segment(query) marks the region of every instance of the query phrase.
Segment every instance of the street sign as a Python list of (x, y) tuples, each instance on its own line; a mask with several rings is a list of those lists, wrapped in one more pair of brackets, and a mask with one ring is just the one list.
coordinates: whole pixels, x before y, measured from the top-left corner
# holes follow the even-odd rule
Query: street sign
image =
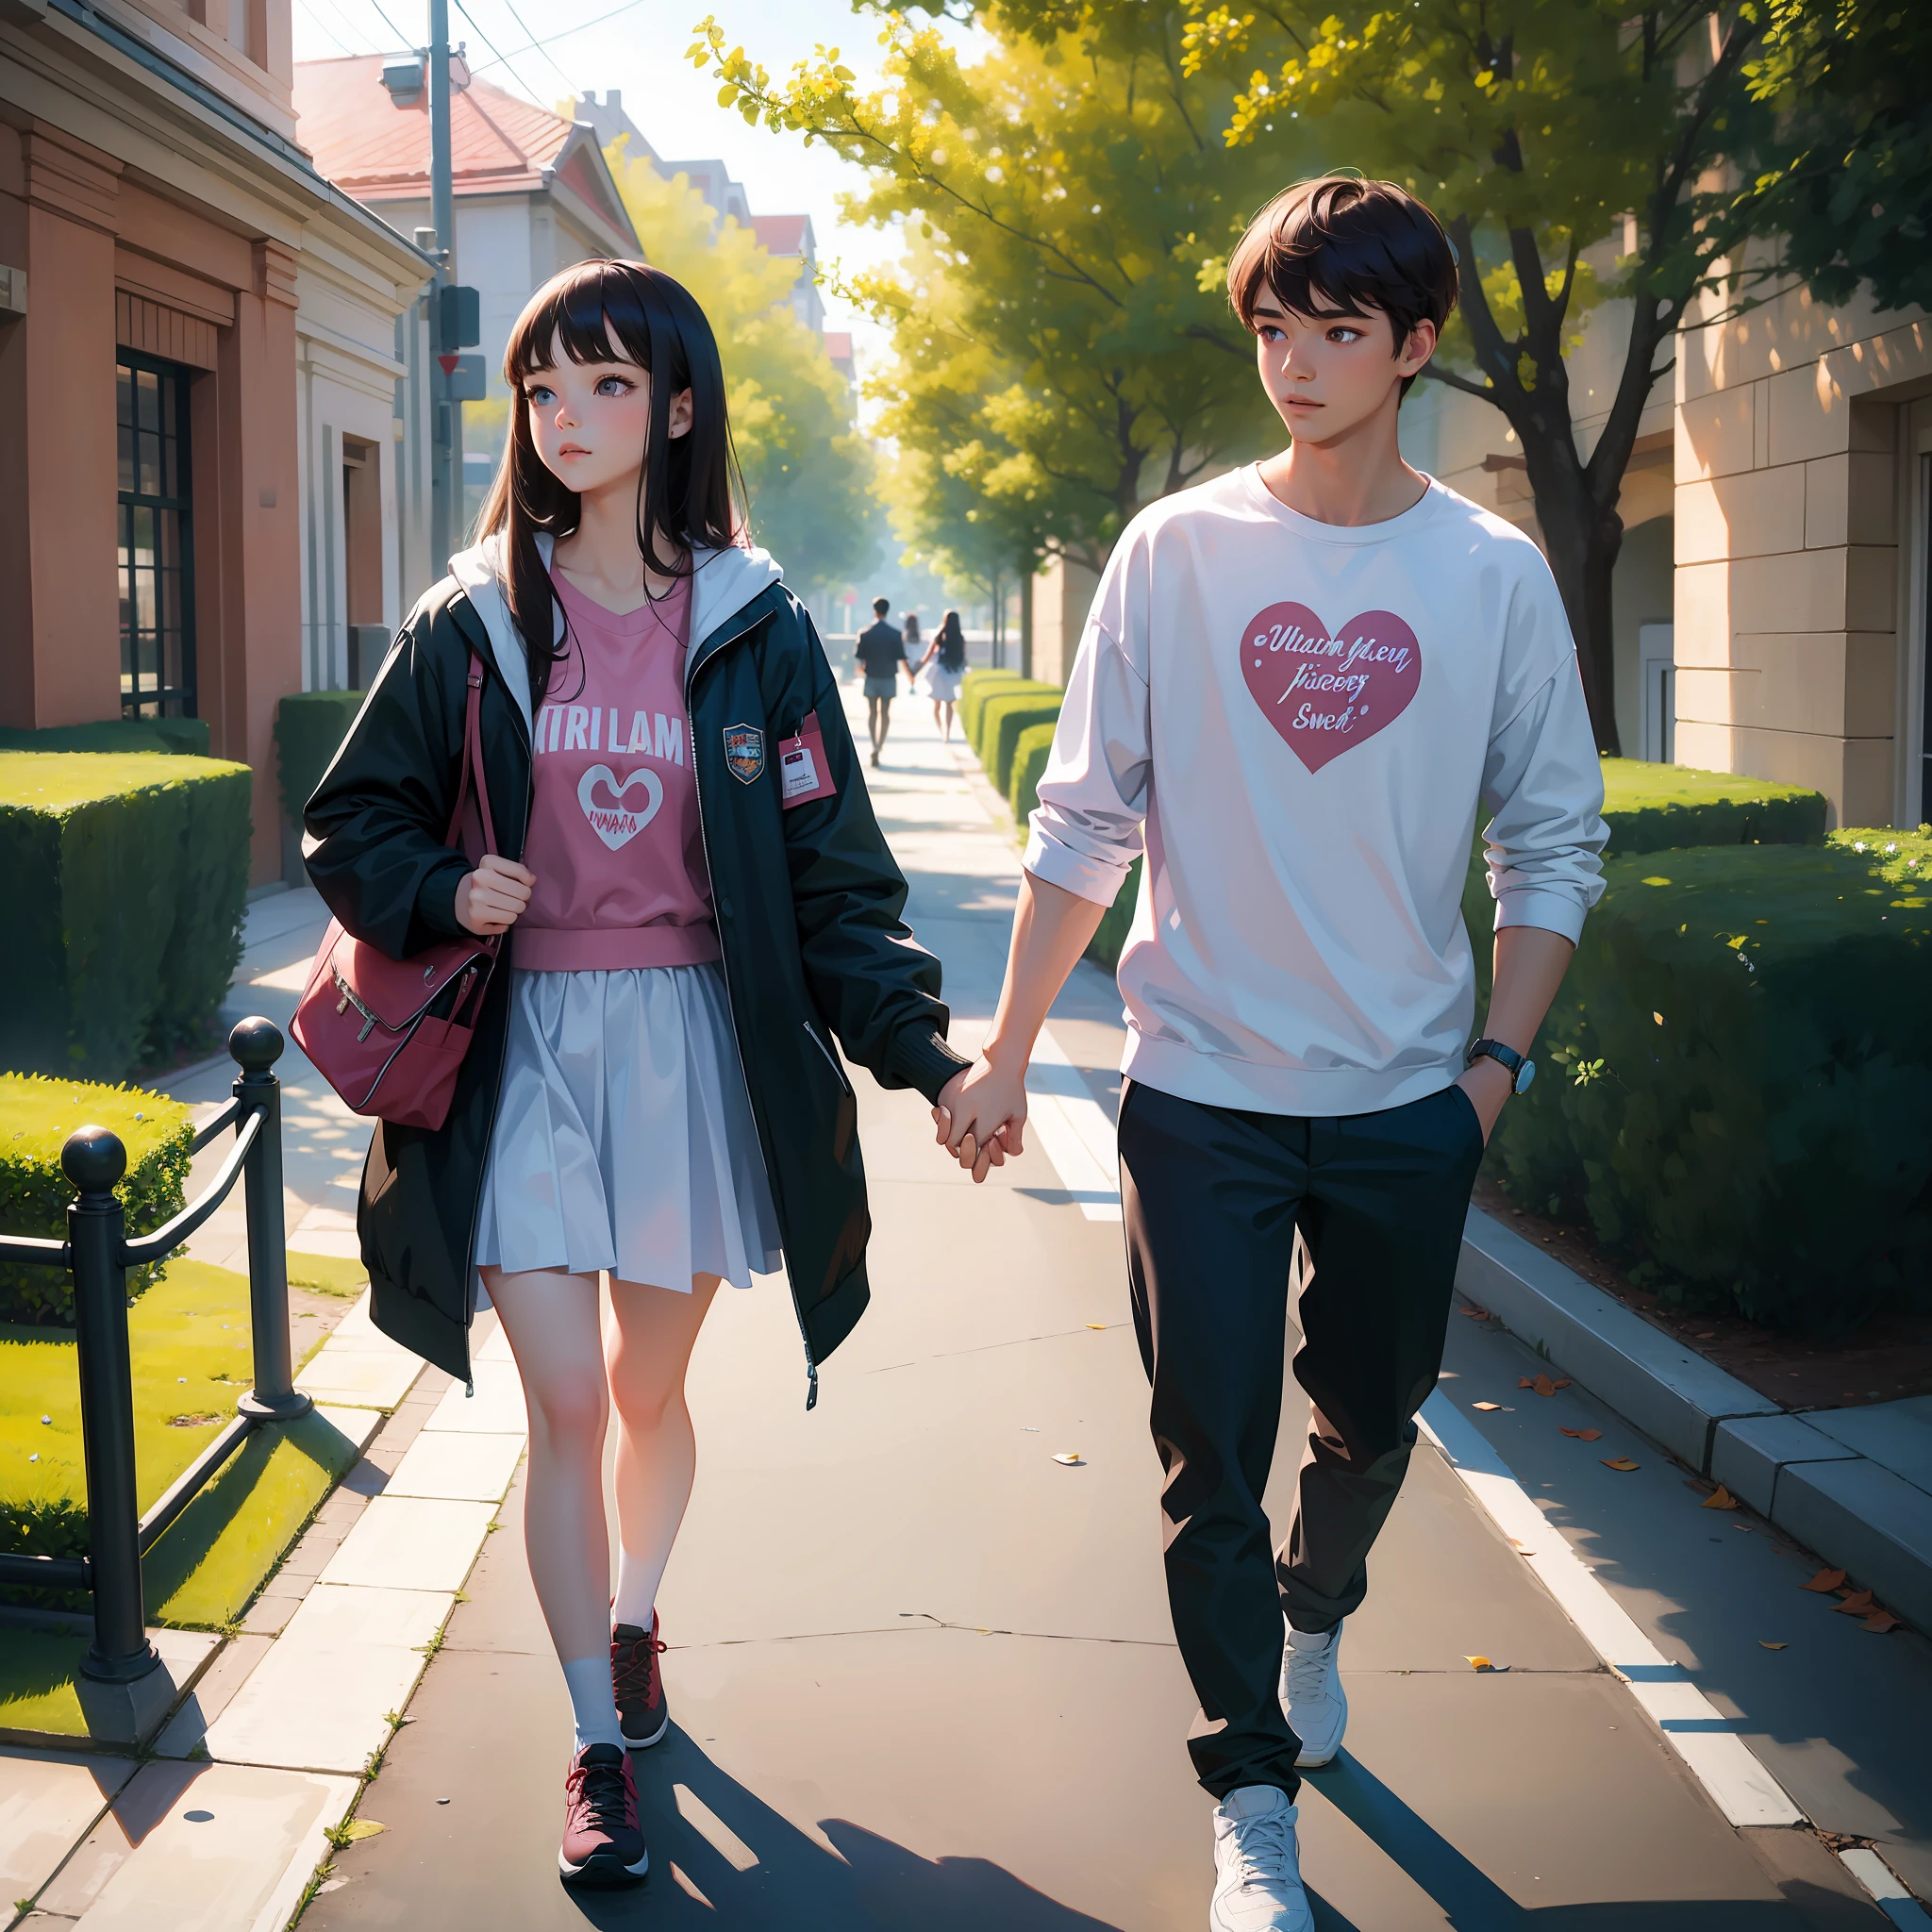
[(481, 401), (485, 399), (487, 377), (485, 358), (481, 354), (445, 355), (437, 358), (448, 379), (447, 399), (453, 402)]
[(446, 283), (438, 290), (438, 350), (443, 352), (452, 352), (475, 346), (480, 341), (479, 292), (475, 287)]

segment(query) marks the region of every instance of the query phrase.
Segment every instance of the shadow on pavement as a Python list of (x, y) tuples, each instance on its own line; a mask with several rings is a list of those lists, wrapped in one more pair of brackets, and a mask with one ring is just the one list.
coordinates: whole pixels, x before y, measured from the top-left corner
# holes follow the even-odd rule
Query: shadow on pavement
[(1108, 1923), (1059, 1904), (991, 1861), (969, 1857), (930, 1859), (847, 1820), (821, 1820), (820, 1828), (836, 1850), (829, 1851), (719, 1768), (675, 1726), (664, 1744), (649, 1756), (652, 1774), (640, 1792), (643, 1826), (652, 1855), (647, 1884), (626, 1891), (572, 1894), (585, 1924), (596, 1927), (703, 1926), (724, 1932), (855, 1932), (866, 1927), (953, 1932), (1115, 1932)]
[[(1521, 1904), (1505, 1891), (1353, 1757), (1344, 1751), (1332, 1765), (1311, 1777), (1310, 1784), (1438, 1905), (1456, 1932), (1774, 1932), (1774, 1928), (1847, 1928), (1877, 1925), (1879, 1920), (1859, 1903), (1799, 1878), (1782, 1883), (1783, 1900), (1619, 1900), (1539, 1907)], [(1353, 1932), (1351, 1922), (1317, 1902), (1315, 1916), (1319, 1932)], [(1631, 1852), (1641, 1871), (1641, 1847)]]

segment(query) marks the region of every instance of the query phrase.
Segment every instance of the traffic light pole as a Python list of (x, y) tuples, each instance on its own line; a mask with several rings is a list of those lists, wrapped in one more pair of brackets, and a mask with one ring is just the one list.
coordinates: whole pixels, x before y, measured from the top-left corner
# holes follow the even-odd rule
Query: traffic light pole
[(451, 399), (451, 375), (438, 358), (458, 346), (444, 341), (442, 289), (456, 280), (452, 159), (450, 52), (447, 0), (429, 0), (430, 46), (429, 64), (432, 220), (441, 261), (430, 299), (432, 455), (431, 578), (441, 578), (462, 524), (460, 405)]

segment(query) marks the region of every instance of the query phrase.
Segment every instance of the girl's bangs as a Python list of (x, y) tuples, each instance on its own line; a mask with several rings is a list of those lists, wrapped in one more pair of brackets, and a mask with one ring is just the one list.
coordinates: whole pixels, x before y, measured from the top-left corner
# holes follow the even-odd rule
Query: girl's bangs
[[(506, 375), (513, 386), (529, 375), (553, 367), (553, 344), (560, 341), (565, 356), (578, 365), (613, 360), (613, 352), (641, 368), (651, 368), (649, 332), (641, 312), (635, 298), (623, 277), (609, 274), (602, 262), (589, 262), (576, 274), (531, 305), (521, 316), (506, 348)], [(620, 302), (615, 314), (608, 297), (631, 297)]]

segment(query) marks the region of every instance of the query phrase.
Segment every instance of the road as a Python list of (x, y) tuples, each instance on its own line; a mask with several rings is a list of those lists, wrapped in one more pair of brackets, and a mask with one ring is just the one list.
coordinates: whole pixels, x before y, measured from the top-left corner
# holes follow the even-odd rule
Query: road
[[(361, 1812), (387, 1828), (343, 1850), (302, 1928), (620, 1926), (1142, 1932), (1204, 1925), (1211, 1874), (1209, 1810), (1183, 1748), (1194, 1704), (1172, 1640), (1159, 1568), (1158, 1473), (1128, 1315), (1118, 1219), (1037, 1148), (975, 1191), (935, 1149), (924, 1102), (857, 1080), (874, 1217), (872, 1310), (825, 1370), (819, 1409), (804, 1413), (805, 1367), (781, 1281), (720, 1295), (691, 1366), (700, 1474), (661, 1598), (674, 1733), (638, 1764), (654, 1871), (637, 1892), (576, 1898), (558, 1883), (554, 1858), (570, 1729), (564, 1689), (524, 1568), (520, 1476)], [(1922, 1741), (1932, 1730), (1932, 1655), (1918, 1637), (1867, 1638), (1798, 1590), (1804, 1558), (1700, 1508), (1676, 1470), (1574, 1389), (1544, 1401), (1516, 1385), (1541, 1365), (1499, 1329), (1458, 1319), (1441, 1392), (1461, 1469), (1425, 1443), (1372, 1564), (1369, 1603), (1348, 1625), (1343, 1666), (1354, 1711), (1345, 1754), (1303, 1790), (1303, 1862), (1324, 1932), (1790, 1932), (1888, 1924), (1810, 1828), (1735, 1824), (1738, 1760), (1710, 1786), (1694, 1774), (1586, 1635), (1624, 1619), (1708, 1715), (1675, 1719), (1688, 1751), (1739, 1732), (1813, 1818), (1924, 1856), (1932, 1829)], [(992, 1009), (1018, 873), (1016, 851), (974, 773), (903, 700), (874, 799), (912, 885), (911, 920), (944, 960), (958, 1042), (975, 1041)], [(1111, 983), (1086, 966), (1055, 1009), (1073, 1114), (1113, 1105), (1120, 1026)], [(1485, 1482), (1522, 1496), (1549, 1534), (1512, 1541), (1477, 1499)], [(1291, 1396), (1269, 1505), (1283, 1524), (1306, 1413)], [(1612, 1474), (1600, 1457), (1623, 1447), (1641, 1468)], [(1605, 1428), (1601, 1445), (1561, 1436), (1559, 1426)]]

